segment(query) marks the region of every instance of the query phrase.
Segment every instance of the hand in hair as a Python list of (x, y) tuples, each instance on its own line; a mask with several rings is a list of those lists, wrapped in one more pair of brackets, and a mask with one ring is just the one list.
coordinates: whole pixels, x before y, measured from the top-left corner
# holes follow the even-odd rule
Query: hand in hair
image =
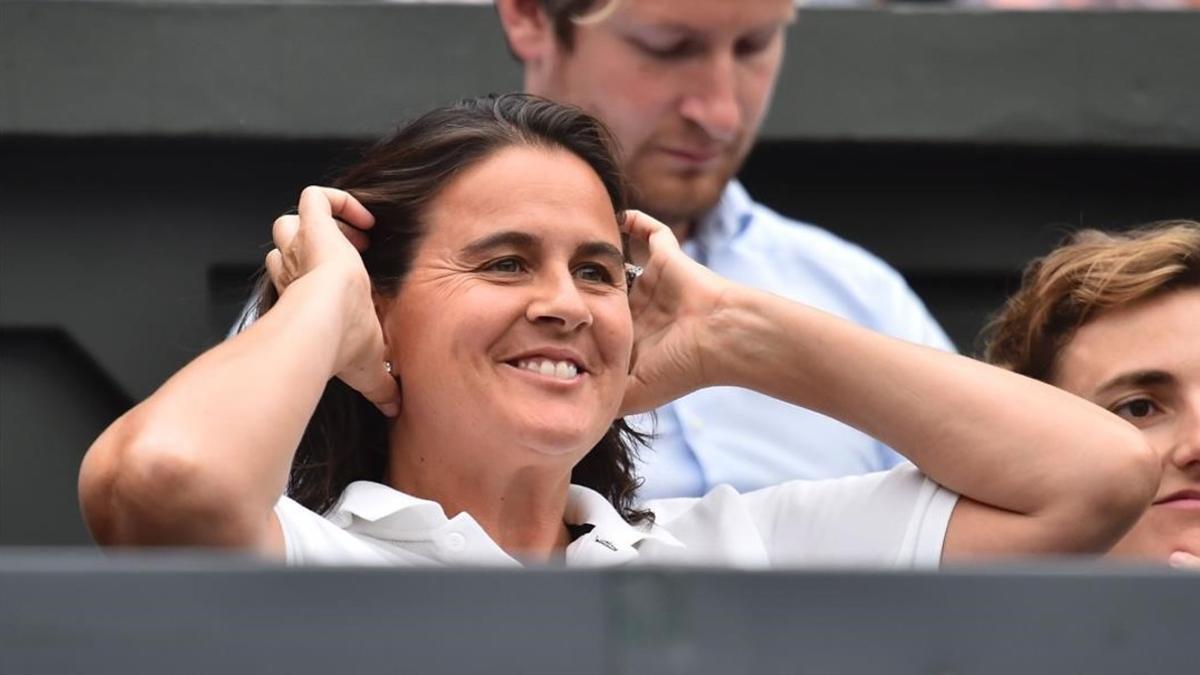
[[(282, 297), (246, 329), (197, 357), (169, 379), (156, 392), (113, 423), (90, 447), (80, 471), (80, 500), (85, 518), (98, 543), (110, 545), (213, 545), (249, 548), (282, 557), (284, 541), (272, 508), (286, 487), (291, 463), (313, 411), (332, 376), (340, 377), (386, 411), (396, 412), (398, 385), (385, 372), (381, 331), (372, 302), (370, 283), (357, 249), (364, 247), (373, 219), (363, 206), (342, 191), (309, 187), (301, 196), (299, 215), (278, 220), (274, 228), (276, 248), (268, 255), (268, 273)], [(356, 232), (339, 232), (338, 218)]]
[(981, 555), (1103, 552), (1125, 533), (1156, 493), (1161, 467), (1158, 459), (1134, 427), (1103, 409), (1054, 387), (968, 359), (884, 336), (814, 308), (722, 279), (684, 256), (667, 227), (641, 214), (631, 214), (626, 220), (632, 244), (648, 250), (644, 273), (629, 296), (635, 324), (635, 360), (623, 404), (625, 411), (639, 411), (703, 386), (740, 386), (833, 417), (880, 439), (907, 457), (929, 477), (961, 496), (946, 528), (943, 559), (970, 559)]
[(388, 416), (397, 415), (398, 386), (384, 368), (384, 345), (382, 331), (373, 306), (370, 281), (359, 253), (367, 247), (366, 231), (374, 225), (374, 217), (352, 196), (342, 190), (313, 186), (302, 191), (297, 215), (285, 215), (276, 220), (273, 227), (274, 248), (266, 256), (265, 267), (281, 298), (290, 285), (309, 275), (346, 289), (345, 322), (336, 360), (335, 375), (375, 404)]
[(635, 327), (634, 358), (622, 407), (622, 415), (648, 411), (697, 389), (717, 384), (712, 364), (705, 361), (705, 339), (721, 329), (712, 325), (720, 320), (721, 299), (730, 283), (686, 256), (682, 251), (669, 227), (644, 213), (632, 210), (626, 212), (626, 225), (635, 262), (643, 266), (644, 271), (634, 284), (630, 294), (630, 304)]

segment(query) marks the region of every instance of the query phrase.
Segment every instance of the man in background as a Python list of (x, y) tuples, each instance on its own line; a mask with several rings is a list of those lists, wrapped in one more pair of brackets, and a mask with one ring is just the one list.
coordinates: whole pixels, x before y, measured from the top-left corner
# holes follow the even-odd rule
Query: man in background
[[(689, 255), (725, 277), (809, 304), (886, 334), (943, 349), (954, 347), (896, 270), (860, 248), (814, 226), (790, 220), (753, 201), (735, 177), (752, 146), (767, 111), (783, 57), (786, 31), (796, 16), (792, 0), (497, 0), (497, 8), (511, 51), (523, 63), (525, 91), (584, 108), (607, 124), (619, 142), (623, 166), (633, 187), (633, 204), (670, 225)], [(819, 479), (884, 470), (903, 460), (895, 452), (868, 436), (821, 415), (736, 388), (713, 388), (695, 393), (657, 411), (655, 425), (643, 417), (634, 425), (655, 432), (652, 448), (641, 458), (645, 497), (699, 495), (718, 484), (729, 483), (743, 491), (796, 478)]]

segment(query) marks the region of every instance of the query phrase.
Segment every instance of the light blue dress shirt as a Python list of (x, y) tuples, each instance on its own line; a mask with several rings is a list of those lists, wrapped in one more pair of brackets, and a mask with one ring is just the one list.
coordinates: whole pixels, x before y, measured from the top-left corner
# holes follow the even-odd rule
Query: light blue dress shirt
[[(645, 482), (639, 494), (643, 499), (700, 495), (725, 482), (743, 492), (794, 479), (821, 479), (886, 470), (905, 459), (877, 440), (830, 418), (741, 388), (721, 387), (698, 391), (656, 411), (656, 424), (648, 414), (629, 419), (635, 428), (655, 434), (649, 449), (643, 449), (638, 469)], [(820, 228), (786, 218), (753, 201), (740, 183), (730, 182), (715, 209), (699, 222), (695, 233), (682, 247), (689, 256), (729, 279), (783, 296), (843, 317), (884, 334), (952, 351), (952, 343), (899, 273), (874, 255)]]

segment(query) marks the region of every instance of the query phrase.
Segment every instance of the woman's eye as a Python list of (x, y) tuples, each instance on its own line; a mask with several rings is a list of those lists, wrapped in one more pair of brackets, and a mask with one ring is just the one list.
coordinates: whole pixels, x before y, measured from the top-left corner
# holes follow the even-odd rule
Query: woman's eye
[(1123, 418), (1132, 421), (1143, 420), (1160, 411), (1159, 407), (1151, 400), (1146, 398), (1139, 398), (1124, 402), (1112, 408), (1110, 410)]
[(523, 263), (517, 258), (508, 257), (496, 260), (489, 263), (483, 268), (487, 271), (505, 274), (514, 274), (523, 271), (524, 267)]
[(581, 266), (576, 268), (575, 273), (576, 277), (588, 282), (603, 283), (612, 283), (614, 279), (613, 275), (606, 267), (596, 264), (590, 264)]

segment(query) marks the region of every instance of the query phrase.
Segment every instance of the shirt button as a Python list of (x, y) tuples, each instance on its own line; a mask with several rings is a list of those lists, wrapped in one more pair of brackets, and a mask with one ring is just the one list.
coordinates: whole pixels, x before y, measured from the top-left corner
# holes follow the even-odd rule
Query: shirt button
[(456, 532), (452, 532), (446, 536), (446, 546), (453, 551), (462, 551), (466, 546), (466, 539), (463, 534)]

